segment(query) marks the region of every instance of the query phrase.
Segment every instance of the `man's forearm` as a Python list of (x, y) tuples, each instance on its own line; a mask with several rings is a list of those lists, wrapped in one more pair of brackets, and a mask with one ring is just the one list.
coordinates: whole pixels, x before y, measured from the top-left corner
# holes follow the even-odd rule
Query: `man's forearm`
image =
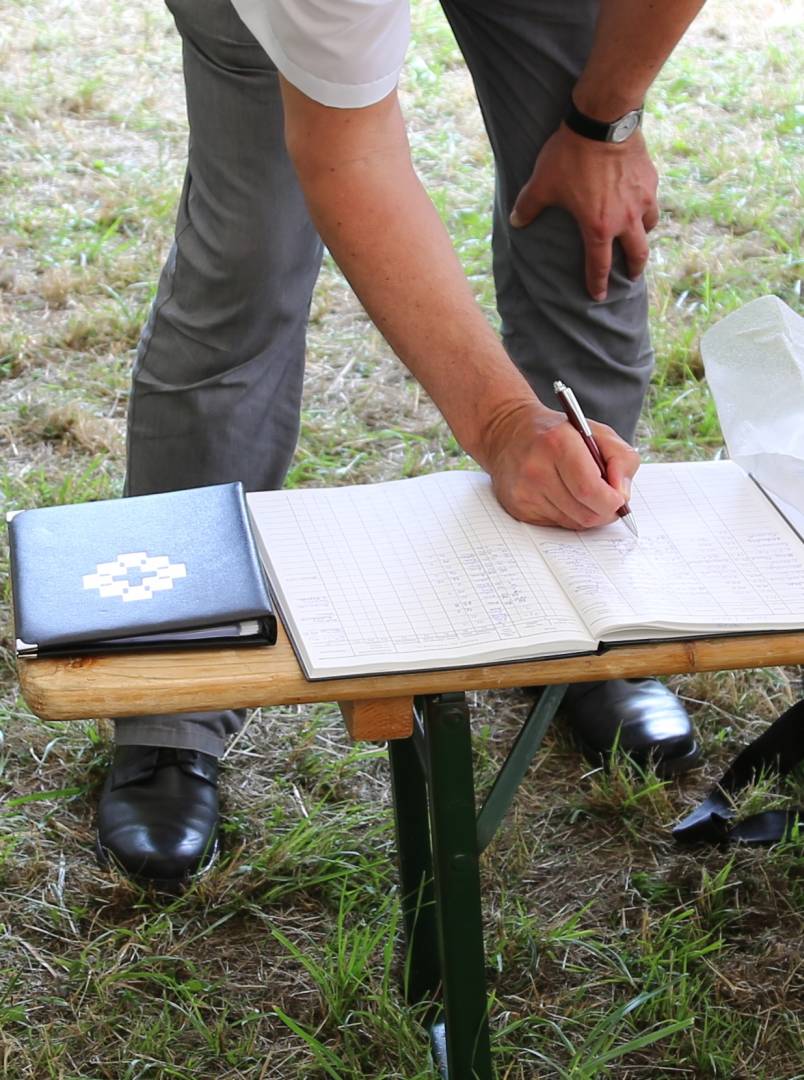
[(595, 425), (595, 435), (607, 466), (608, 483), (563, 414), (541, 403), (508, 357), (475, 301), (440, 219), (413, 170), (396, 95), (360, 110), (334, 110), (316, 103), (282, 80), (287, 144), (311, 213), (321, 235), (380, 331), (435, 401), (460, 443), (489, 474), (499, 501), (514, 517), (535, 523), (585, 529), (611, 521), (627, 495), (630, 479), (638, 466), (638, 455), (605, 425)]
[(601, 0), (594, 42), (589, 58), (573, 92), (574, 103), (584, 113), (602, 121), (610, 121), (630, 110), (640, 106), (650, 85), (686, 29), (703, 6), (704, 0)]
[(331, 111), (326, 134), (317, 130), (317, 111), (299, 100), (298, 92), (285, 86), (289, 144), (312, 217), (322, 237), (380, 332), (437, 404), (461, 445), (482, 465), (487, 466), (485, 444), (497, 416), (534, 400), (533, 392), (512, 363), (476, 303), (442, 223), (412, 168), (401, 116), (393, 99), (375, 107), (379, 122), (373, 128), (365, 113), (357, 116)]

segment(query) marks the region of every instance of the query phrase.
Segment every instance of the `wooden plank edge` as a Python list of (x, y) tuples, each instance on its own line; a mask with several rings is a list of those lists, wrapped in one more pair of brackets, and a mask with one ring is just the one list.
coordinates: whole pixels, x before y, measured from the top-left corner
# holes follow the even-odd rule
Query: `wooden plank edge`
[(380, 698), (358, 701), (342, 701), (338, 703), (346, 724), (349, 735), (354, 741), (383, 741), (411, 737), (413, 729), (413, 697)]
[(231, 653), (207, 653), (201, 662), (197, 653), (173, 654), (174, 661), (166, 662), (167, 653), (150, 656), (148, 665), (101, 657), (61, 660), (30, 660), (18, 662), (19, 683), (24, 699), (35, 715), (48, 720), (69, 720), (93, 717), (311, 703), (325, 701), (360, 701), (464, 690), (481, 690), (593, 680), (804, 664), (804, 633), (697, 639), (616, 647), (598, 655), (440, 671), (307, 682), (297, 670), (271, 671), (271, 665), (235, 665)]

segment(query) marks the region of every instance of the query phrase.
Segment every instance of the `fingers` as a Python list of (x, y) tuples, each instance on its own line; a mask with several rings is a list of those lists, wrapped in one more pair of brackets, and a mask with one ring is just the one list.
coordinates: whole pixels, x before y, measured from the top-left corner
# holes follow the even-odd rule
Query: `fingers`
[(655, 228), (659, 221), (659, 211), (658, 206), (655, 201), (654, 201), (644, 214), (642, 220), (644, 229), (646, 233)]
[(563, 486), (556, 492), (551, 490), (550, 497), (564, 514), (578, 523), (576, 527), (587, 528), (605, 524), (613, 520), (624, 500), (621, 490), (615, 489), (609, 480), (604, 480), (585, 446), (581, 444), (579, 453), (569, 453), (557, 463), (557, 472)]
[(591, 229), (582, 227), (582, 234), (585, 251), (585, 274), (586, 286), (593, 299), (599, 302), (605, 300), (607, 293), (609, 275), (611, 270), (613, 237), (610, 232), (602, 228), (595, 228)]
[(556, 456), (552, 468), (542, 473), (537, 482), (532, 482), (529, 488), (519, 487), (510, 493), (516, 509), (513, 514), (521, 519), (540, 524), (558, 525), (577, 531), (605, 525), (615, 520), (617, 511), (626, 500), (621, 492), (601, 477), (599, 469), (576, 432), (567, 425), (568, 430), (562, 453)]
[(543, 211), (547, 204), (546, 199), (541, 194), (533, 175), (519, 192), (513, 208), (509, 217), (510, 224), (517, 229), (529, 224)]
[(606, 464), (607, 479), (609, 486), (621, 494), (624, 501), (628, 501), (631, 495), (632, 479), (641, 464), (638, 452), (626, 443), (609, 426), (592, 421), (591, 425), (596, 441)]
[[(552, 479), (526, 495), (520, 490), (501, 491), (495, 486), (497, 497), (506, 510), (517, 519), (531, 524), (562, 527), (574, 531), (582, 531), (589, 528), (605, 525), (615, 520), (616, 512), (624, 501), (616, 492), (612, 501), (610, 492), (605, 497), (616, 505), (600, 514), (576, 498), (562, 477), (557, 474)], [(585, 493), (585, 497), (592, 499), (592, 487), (607, 487), (599, 477)]]
[(654, 208), (646, 212), (643, 219), (616, 237), (597, 230), (588, 230), (583, 233), (585, 249), (586, 280), (587, 288), (591, 296), (597, 301), (606, 300), (609, 275), (611, 271), (613, 243), (615, 239), (619, 240), (625, 257), (628, 276), (632, 280), (637, 280), (645, 270), (650, 255), (647, 232), (656, 226), (659, 220), (658, 209)]
[(498, 501), (512, 517), (529, 524), (551, 527), (557, 526), (573, 531), (579, 531), (585, 527), (579, 518), (582, 514), (569, 514), (559, 505), (559, 501), (543, 490), (539, 490), (535, 486), (526, 494), (515, 489), (508, 489), (503, 485), (498, 485), (495, 478), (493, 485)]
[(586, 526), (579, 520), (577, 516), (569, 516), (554, 502), (546, 497), (545, 501), (549, 514), (549, 520), (544, 523), (553, 526), (558, 526), (573, 531), (582, 531)]
[(649, 250), (646, 231), (642, 221), (640, 221), (631, 228), (623, 233), (619, 238), (625, 257), (628, 274), (631, 280), (635, 280), (643, 273), (649, 257)]
[(630, 497), (631, 479), (639, 467), (640, 461), (639, 454), (606, 425), (592, 422), (593, 433), (606, 465), (606, 481), (602, 478), (586, 447), (572, 430), (573, 438), (557, 461), (557, 471), (563, 483), (564, 492), (557, 495), (551, 490), (550, 497), (562, 514), (578, 523), (575, 527), (586, 528), (611, 522), (620, 508)]
[(622, 502), (628, 502), (631, 496), (632, 486), (632, 478), (634, 471), (632, 459), (635, 459), (638, 467), (639, 459), (637, 451), (631, 451), (628, 459), (621, 456), (609, 458), (607, 464), (607, 472), (608, 484), (622, 496)]

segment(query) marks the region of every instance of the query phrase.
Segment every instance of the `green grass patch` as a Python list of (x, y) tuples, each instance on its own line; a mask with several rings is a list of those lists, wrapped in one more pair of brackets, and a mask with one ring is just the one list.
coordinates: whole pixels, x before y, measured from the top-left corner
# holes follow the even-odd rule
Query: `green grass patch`
[[(36, 720), (19, 697), (13, 657), (7, 551), (0, 547), (0, 1060), (9, 1080), (263, 1080), (267, 1077), (420, 1080), (433, 1075), (419, 1009), (407, 1008), (385, 749), (349, 743), (334, 706), (258, 710), (227, 756), (222, 777), (223, 853), (214, 870), (179, 897), (164, 897), (96, 867), (92, 854), (94, 807), (111, 752), (106, 721), (50, 725)], [(692, 710), (703, 751), (703, 771), (668, 783), (617, 754), (605, 772), (582, 760), (559, 725), (550, 731), (496, 839), (482, 856), (492, 1047), (498, 1075), (506, 1080), (613, 1077), (617, 1080), (790, 1080), (804, 1075), (801, 997), (804, 869), (800, 830), (770, 850), (690, 851), (674, 847), (669, 829), (708, 790), (740, 747), (801, 693), (800, 672), (759, 670), (679, 677), (671, 681)], [(132, 356), (172, 234), (186, 156), (179, 41), (167, 10), (146, 0), (110, 5), (7, 0), (0, 29), (0, 507), (4, 510), (118, 497), (123, 484), (123, 429)], [(759, 295), (774, 293), (799, 310), (802, 276), (799, 81), (802, 53), (792, 2), (734, 5), (712, 0), (649, 94), (645, 131), (661, 175), (662, 218), (651, 240), (650, 317), (657, 364), (638, 438), (646, 459), (710, 458), (722, 450), (722, 434), (700, 360), (699, 338), (712, 323)], [(376, 333), (328, 257), (312, 304), (301, 439), (288, 482), (294, 486), (369, 482), (469, 464), (426, 396)], [(468, 77), (437, 0), (413, 0), (413, 38), (402, 88), (414, 161), (452, 238), (476, 296), (496, 326), (490, 252), (493, 165)], [(524, 694), (472, 694), (478, 791), (490, 785), (525, 715)], [(740, 798), (737, 814), (801, 805), (800, 776), (780, 784), (764, 779)]]

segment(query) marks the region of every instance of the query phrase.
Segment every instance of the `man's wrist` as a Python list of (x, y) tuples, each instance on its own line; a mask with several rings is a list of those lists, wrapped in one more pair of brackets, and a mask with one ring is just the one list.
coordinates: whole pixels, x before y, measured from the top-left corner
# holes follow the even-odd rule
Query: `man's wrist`
[(575, 106), (584, 114), (600, 122), (610, 123), (627, 112), (637, 109), (643, 106), (647, 88), (630, 86), (625, 88), (615, 79), (586, 79), (583, 74), (572, 90), (571, 98)]
[(518, 395), (485, 408), (482, 423), (478, 431), (478, 437), (472, 446), (464, 447), (485, 471), (491, 472), (501, 448), (507, 446), (511, 440), (511, 434), (521, 422), (538, 425), (540, 421), (553, 413), (536, 395), (528, 386), (528, 392), (523, 396)]
[(571, 98), (564, 116), (564, 122), (568, 128), (576, 134), (594, 141), (619, 144), (626, 141), (640, 128), (644, 109), (641, 105), (609, 119), (601, 120), (582, 111)]

